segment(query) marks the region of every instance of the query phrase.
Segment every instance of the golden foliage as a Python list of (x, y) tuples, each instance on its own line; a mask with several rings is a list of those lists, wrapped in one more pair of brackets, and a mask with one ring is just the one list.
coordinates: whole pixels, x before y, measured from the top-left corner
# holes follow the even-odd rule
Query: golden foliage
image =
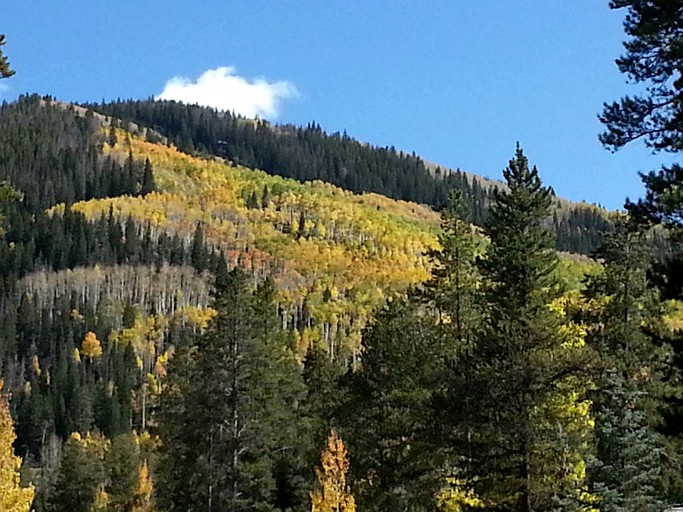
[[(354, 194), (329, 184), (318, 181), (304, 183), (237, 166), (230, 166), (220, 159), (192, 157), (167, 146), (150, 143), (119, 130), (116, 138), (127, 143), (104, 148), (114, 157), (125, 161), (131, 151), (134, 158), (149, 159), (154, 168), (155, 179), (160, 191), (141, 197), (121, 197), (86, 201), (74, 205), (73, 209), (92, 219), (109, 214), (110, 209), (120, 219), (131, 217), (154, 230), (162, 230), (176, 234), (189, 243), (199, 222), (203, 227), (204, 240), (223, 251), (230, 265), (239, 265), (258, 276), (271, 275), (277, 282), (282, 310), (295, 316), (305, 300), (315, 326), (325, 343), (333, 342), (348, 352), (359, 349), (360, 334), (368, 319), (383, 303), (386, 293), (400, 292), (428, 277), (429, 260), (424, 256), (428, 249), (436, 248), (439, 216), (427, 206), (394, 200), (375, 194)], [(187, 310), (190, 320), (201, 325), (207, 318)], [(321, 297), (326, 289), (335, 290), (333, 301), (326, 303)], [(256, 207), (247, 205), (247, 197), (258, 197)], [(55, 215), (64, 209), (58, 205), (51, 210)], [(267, 189), (269, 201), (261, 201)]]
[(0, 509), (4, 512), (26, 512), (30, 510), (34, 495), (34, 487), (20, 487), (20, 469), (22, 462), (21, 458), (14, 455), (13, 443), (16, 438), (13, 422), (6, 399), (2, 394), (2, 381), (0, 381)]
[(340, 439), (334, 429), (328, 439), (328, 445), (321, 457), (322, 469), (316, 468), (316, 473), (318, 480), (318, 488), (311, 493), (312, 507), (312, 512), (355, 512), (356, 508), (354, 499), (347, 484), (346, 477), (349, 467), (349, 462), (347, 458), (347, 451), (341, 438)]
[(88, 331), (83, 339), (79, 353), (80, 356), (91, 358), (91, 359), (101, 357), (103, 352), (102, 353), (101, 343), (97, 338), (94, 332)]
[(464, 481), (459, 479), (449, 479), (448, 486), (441, 490), (437, 498), (437, 506), (440, 512), (462, 512), (486, 507), (484, 502), (476, 495), (472, 489), (467, 489)]
[(135, 504), (133, 510), (135, 512), (150, 512), (154, 509), (152, 497), (153, 493), (153, 484), (150, 475), (147, 461), (145, 460), (138, 470), (138, 484), (135, 493)]

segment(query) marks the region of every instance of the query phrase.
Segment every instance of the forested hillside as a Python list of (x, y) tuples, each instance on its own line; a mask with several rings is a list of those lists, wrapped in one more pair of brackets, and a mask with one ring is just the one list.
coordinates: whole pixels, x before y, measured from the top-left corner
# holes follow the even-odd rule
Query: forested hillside
[[(438, 209), (447, 205), (448, 190), (461, 190), (466, 203), (468, 220), (478, 226), (484, 226), (493, 191), (499, 183), (459, 171), (437, 168), (433, 170), (417, 155), (404, 153), (392, 147), (375, 147), (355, 141), (345, 133), (328, 135), (316, 122), (304, 127), (289, 125), (274, 125), (262, 120), (251, 120), (212, 109), (166, 101), (122, 101), (87, 106), (98, 112), (154, 130), (148, 133), (149, 140), (156, 142), (159, 133), (183, 152), (218, 155), (237, 164), (302, 181), (320, 180), (357, 193), (374, 192), (393, 198), (430, 205)], [(602, 234), (612, 228), (609, 216), (603, 209), (583, 203), (573, 204), (558, 200), (549, 220), (557, 235), (556, 246), (558, 250), (591, 255), (600, 246)]]
[[(645, 176), (652, 193), (623, 214), (558, 200), (518, 146), (496, 187), (462, 173), (433, 169), (417, 156), (358, 143), (345, 134), (326, 135), (319, 126), (282, 126), (173, 102), (131, 101), (77, 107), (45, 97), (25, 96), (0, 108), (0, 509), (14, 512), (399, 511), (422, 512), (660, 512), (683, 499), (683, 366), (681, 281), (673, 269), (680, 268), (680, 215), (661, 179), (673, 179), (679, 169)], [(0, 72), (10, 73), (0, 51)]]

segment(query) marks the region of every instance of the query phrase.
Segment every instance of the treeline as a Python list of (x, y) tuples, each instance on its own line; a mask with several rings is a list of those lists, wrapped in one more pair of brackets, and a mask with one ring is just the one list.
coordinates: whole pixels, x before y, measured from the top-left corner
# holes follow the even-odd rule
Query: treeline
[[(495, 187), (458, 170), (448, 171), (438, 168), (432, 173), (419, 156), (398, 151), (392, 147), (376, 147), (358, 142), (345, 134), (326, 134), (316, 122), (303, 127), (291, 125), (274, 125), (262, 120), (252, 120), (207, 108), (168, 101), (119, 101), (110, 103), (84, 105), (100, 113), (150, 129), (146, 131), (149, 141), (160, 142), (158, 134), (184, 152), (218, 155), (240, 165), (264, 170), (270, 173), (303, 181), (322, 180), (354, 192), (375, 192), (394, 198), (427, 204), (441, 210), (447, 203), (449, 190), (460, 190), (468, 207), (467, 221), (484, 227)], [(563, 251), (591, 254), (599, 247), (602, 233), (612, 228), (610, 222), (600, 208), (579, 205), (560, 208), (556, 214), (548, 218), (556, 232), (557, 248)]]
[(92, 112), (81, 115), (76, 113), (73, 107), (34, 95), (21, 97), (11, 104), (3, 103), (0, 109), (0, 181), (6, 181), (23, 195), (22, 207), (33, 214), (59, 203), (71, 204), (77, 201), (100, 197), (145, 194), (155, 189), (152, 169), (130, 159), (125, 162), (119, 162), (102, 156), (101, 146), (105, 139), (100, 121), (96, 120)]

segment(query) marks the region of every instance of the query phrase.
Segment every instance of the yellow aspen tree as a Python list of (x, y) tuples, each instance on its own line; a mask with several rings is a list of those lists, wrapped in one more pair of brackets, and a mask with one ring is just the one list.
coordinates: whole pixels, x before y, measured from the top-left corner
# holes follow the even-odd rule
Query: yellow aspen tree
[(135, 499), (134, 512), (150, 512), (154, 509), (152, 495), (153, 497), (153, 483), (149, 471), (149, 467), (146, 459), (140, 466), (138, 472), (138, 484), (135, 493)]
[(14, 455), (12, 444), (16, 438), (14, 427), (7, 402), (2, 393), (2, 381), (0, 381), (0, 509), (4, 512), (29, 512), (34, 496), (34, 487), (20, 487), (20, 476), (19, 472), (22, 461), (20, 457)]
[(80, 355), (85, 357), (94, 358), (101, 357), (103, 352), (102, 353), (101, 343), (97, 338), (94, 332), (88, 331), (83, 340), (80, 351)]
[(318, 488), (311, 493), (312, 507), (312, 512), (356, 512), (355, 500), (350, 492), (346, 477), (349, 467), (346, 447), (341, 439), (333, 429), (328, 439), (327, 449), (323, 451), (321, 458), (322, 468), (315, 469), (318, 480)]

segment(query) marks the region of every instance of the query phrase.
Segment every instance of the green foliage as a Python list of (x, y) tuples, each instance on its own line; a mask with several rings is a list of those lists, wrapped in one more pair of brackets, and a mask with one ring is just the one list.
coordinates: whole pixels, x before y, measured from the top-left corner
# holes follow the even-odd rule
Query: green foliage
[(594, 492), (602, 501), (601, 510), (617, 511), (662, 510), (663, 476), (671, 470), (671, 461), (676, 459), (674, 453), (665, 453), (661, 439), (655, 434), (654, 427), (657, 423), (657, 409), (661, 407), (662, 379), (668, 372), (667, 363), (669, 349), (661, 340), (663, 328), (661, 307), (656, 292), (649, 283), (647, 275), (651, 260), (643, 231), (635, 231), (624, 219), (607, 239), (601, 253), (604, 263), (604, 271), (589, 278), (584, 294), (594, 305), (587, 342), (599, 356), (595, 381), (597, 385), (592, 395), (596, 429), (596, 458), (589, 470), (589, 479)]
[(643, 96), (629, 97), (605, 106), (601, 118), (607, 129), (600, 137), (601, 142), (608, 148), (616, 150), (634, 140), (642, 138), (648, 147), (658, 150), (680, 152), (683, 148), (683, 106), (679, 100), (683, 90), (683, 79), (680, 74), (680, 63), (683, 56), (683, 22), (680, 14), (683, 7), (681, 0), (612, 0), (609, 5), (613, 9), (627, 9), (623, 30), (631, 38), (624, 43), (626, 53), (616, 61), (619, 68), (633, 82), (647, 84), (647, 89)]
[[(490, 210), (487, 230), (491, 243), (477, 263), (482, 276), (482, 301), (479, 306), (483, 321), (472, 348), (458, 356), (443, 399), (447, 434), (462, 472), (460, 477), (487, 506), (519, 511), (548, 510), (561, 504), (565, 510), (577, 508), (583, 482), (579, 470), (566, 468), (571, 462), (581, 461), (581, 452), (585, 450), (580, 417), (562, 412), (563, 408), (576, 407), (571, 400), (564, 406), (564, 396), (572, 396), (574, 376), (580, 373), (580, 350), (566, 346), (559, 318), (548, 306), (556, 293), (552, 274), (557, 264), (551, 232), (543, 225), (551, 203), (551, 192), (542, 186), (536, 168), (529, 169), (527, 159), (519, 148), (504, 173), (510, 191), (497, 194), (497, 201)], [(574, 438), (565, 434), (575, 430), (579, 433)]]
[(616, 372), (611, 372), (605, 377), (606, 382), (601, 388), (601, 404), (595, 413), (597, 450), (595, 459), (588, 471), (593, 491), (599, 498), (600, 510), (606, 512), (657, 512), (663, 510), (663, 503), (658, 497), (658, 488), (661, 484), (665, 452), (652, 430), (642, 406), (642, 393), (634, 389), (634, 383), (626, 380)]
[(434, 417), (431, 401), (442, 374), (443, 352), (428, 322), (420, 319), (416, 304), (396, 298), (380, 312), (372, 325), (364, 331), (361, 369), (346, 377), (347, 395), (339, 414), (352, 463), (351, 470), (354, 493), (360, 510), (382, 511), (387, 510), (430, 510), (440, 485), (438, 473), (444, 454), (437, 449), (430, 438)]
[(218, 312), (195, 347), (179, 352), (172, 361), (165, 392), (162, 396), (160, 416), (160, 431), (164, 444), (161, 451), (159, 496), (162, 506), (171, 511), (218, 510), (274, 510), (278, 492), (274, 469), (279, 454), (296, 453), (297, 404), (303, 392), (300, 374), (292, 356), (285, 347), (273, 316), (272, 289), (267, 285), (252, 293), (248, 288), (248, 279), (243, 271), (236, 269), (216, 281), (213, 307)]
[(104, 460), (106, 448), (105, 441), (97, 437), (89, 437), (83, 438), (76, 433), (69, 440), (64, 447), (62, 460), (55, 490), (50, 499), (48, 511), (53, 512), (89, 512), (95, 503), (96, 498), (105, 477), (105, 471)]
[[(11, 69), (7, 57), (3, 53), (2, 49), (0, 48), (0, 79), (4, 78), (8, 78), (14, 75), (15, 71)], [(0, 34), (0, 47), (2, 47), (6, 43), (4, 34)]]
[(472, 226), (465, 221), (466, 215), (464, 202), (461, 194), (453, 191), (450, 196), (449, 206), (441, 213), (441, 223), (442, 231), (439, 236), (440, 249), (430, 250), (429, 255), (432, 261), (431, 278), (424, 283), (418, 294), (422, 302), (437, 315), (441, 326), (446, 326), (446, 336), (454, 337), (455, 346), (466, 347), (471, 341), (472, 333), (476, 330), (478, 314), (475, 307), (476, 291), (480, 279), (479, 272), (475, 264), (475, 257), (481, 244), (480, 238), (473, 230)]
[(141, 464), (139, 448), (133, 435), (129, 434), (122, 434), (112, 439), (105, 463), (108, 485), (107, 484), (108, 503), (112, 510), (132, 511), (135, 502), (137, 489), (139, 484), (138, 477), (139, 469)]

